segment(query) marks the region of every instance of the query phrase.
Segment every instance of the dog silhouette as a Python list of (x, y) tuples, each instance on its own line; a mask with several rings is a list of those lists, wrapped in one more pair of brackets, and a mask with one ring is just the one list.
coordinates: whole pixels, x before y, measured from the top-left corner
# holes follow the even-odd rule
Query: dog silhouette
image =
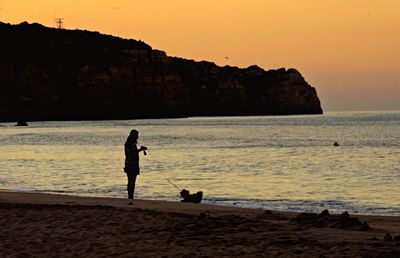
[(190, 191), (183, 189), (180, 193), (180, 194), (183, 199), (181, 202), (187, 202), (196, 203), (200, 203), (202, 199), (203, 195), (202, 191), (200, 191), (194, 194), (190, 194)]

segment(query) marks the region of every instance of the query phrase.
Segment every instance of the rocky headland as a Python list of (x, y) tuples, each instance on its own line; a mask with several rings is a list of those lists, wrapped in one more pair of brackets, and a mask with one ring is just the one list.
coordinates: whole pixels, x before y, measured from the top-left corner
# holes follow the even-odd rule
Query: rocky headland
[(0, 121), (63, 120), (120, 119), (175, 117), (200, 116), (321, 114), (322, 110), (315, 88), (311, 87), (297, 70), (291, 69), (264, 70), (257, 66), (242, 68), (227, 66), (221, 67), (211, 62), (190, 60), (167, 56), (165, 52), (155, 49), (141, 41), (120, 38), (95, 32), (49, 28), (38, 24), (29, 24), (25, 22), (18, 25), (0, 23)]

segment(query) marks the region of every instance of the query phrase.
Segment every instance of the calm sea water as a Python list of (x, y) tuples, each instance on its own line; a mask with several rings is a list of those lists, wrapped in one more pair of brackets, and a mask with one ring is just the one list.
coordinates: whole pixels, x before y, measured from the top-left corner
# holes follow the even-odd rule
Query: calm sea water
[[(230, 117), (142, 120), (106, 121), (31, 122), (29, 127), (13, 127), (14, 123), (0, 123), (0, 188), (21, 191), (59, 193), (87, 196), (126, 197), (126, 177), (122, 169), (124, 160), (123, 144), (132, 127), (140, 131), (139, 144), (149, 147), (148, 156), (141, 155), (141, 174), (138, 178), (136, 193), (137, 198), (179, 201), (179, 190), (169, 183), (168, 179), (180, 188), (185, 188), (193, 192), (203, 190), (206, 203), (287, 211), (311, 211), (318, 212), (325, 208), (335, 212), (348, 211), (352, 213), (369, 214), (400, 215), (400, 112), (344, 112), (313, 116), (249, 117)], [(341, 146), (333, 147), (333, 141), (338, 141)]]

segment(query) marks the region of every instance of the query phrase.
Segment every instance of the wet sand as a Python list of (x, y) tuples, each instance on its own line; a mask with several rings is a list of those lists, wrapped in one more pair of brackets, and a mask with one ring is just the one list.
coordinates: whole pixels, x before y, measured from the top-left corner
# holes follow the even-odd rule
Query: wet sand
[[(356, 216), (350, 214), (351, 218), (367, 223), (372, 229), (368, 230), (359, 225), (339, 223), (341, 217), (333, 215), (318, 217), (307, 214), (272, 212), (256, 209), (233, 208), (209, 205), (147, 200), (135, 200), (131, 202), (126, 199), (81, 197), (60, 195), (23, 193), (0, 191), (0, 257), (236, 257), (400, 257), (400, 217), (380, 216)], [(397, 240), (384, 240), (387, 233)]]

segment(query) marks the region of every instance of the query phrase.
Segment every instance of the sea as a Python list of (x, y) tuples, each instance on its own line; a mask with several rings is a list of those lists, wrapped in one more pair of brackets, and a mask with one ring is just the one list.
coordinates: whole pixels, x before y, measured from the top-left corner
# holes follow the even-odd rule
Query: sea
[(354, 214), (400, 215), (400, 111), (362, 112), (328, 112), (323, 115), (233, 117), (195, 117), (175, 119), (114, 120), (100, 121), (47, 121), (29, 122), (29, 127), (16, 127), (14, 123), (0, 123), (0, 189), (9, 191), (46, 193), (88, 196), (127, 198), (126, 186), (127, 180), (124, 171), (124, 143), (131, 129), (136, 129), (140, 132), (138, 146), (148, 146), (147, 156), (140, 154), (141, 175), (137, 178), (135, 197), (140, 199), (180, 201), (179, 191), (184, 188), (193, 193), (201, 190), (204, 195), (203, 203), (228, 206), (257, 208), (275, 211), (318, 212), (327, 209), (333, 213), (349, 212)]

